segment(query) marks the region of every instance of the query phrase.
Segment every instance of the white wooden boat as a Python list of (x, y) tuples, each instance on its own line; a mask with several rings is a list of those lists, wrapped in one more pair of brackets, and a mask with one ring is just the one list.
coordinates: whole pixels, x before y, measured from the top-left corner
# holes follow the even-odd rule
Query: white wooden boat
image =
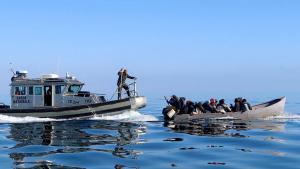
[(284, 112), (286, 100), (286, 97), (282, 97), (277, 99), (276, 99), (260, 104), (253, 106), (251, 110), (243, 112), (230, 112), (225, 114), (219, 113), (205, 113), (201, 114), (193, 115), (188, 114), (174, 115), (174, 122), (185, 122), (200, 119), (213, 118), (220, 119), (229, 118), (246, 120), (253, 119), (258, 119), (281, 115)]

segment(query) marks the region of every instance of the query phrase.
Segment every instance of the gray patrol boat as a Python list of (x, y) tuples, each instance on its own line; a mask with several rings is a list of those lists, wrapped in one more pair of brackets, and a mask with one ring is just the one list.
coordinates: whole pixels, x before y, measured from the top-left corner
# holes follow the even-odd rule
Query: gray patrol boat
[(44, 75), (40, 78), (33, 79), (27, 78), (28, 71), (17, 71), (11, 79), (11, 89), (10, 93), (11, 97), (11, 106), (3, 105), (5, 104), (0, 105), (0, 114), (3, 115), (18, 117), (23, 117), (28, 116), (42, 118), (53, 118), (57, 119), (76, 118), (82, 118), (94, 116), (108, 116), (121, 114), (128, 110), (136, 110), (145, 107), (147, 101), (145, 97), (139, 96), (136, 90), (136, 83), (135, 81), (130, 85), (131, 89), (131, 97), (124, 98), (119, 100), (107, 100), (104, 95), (96, 94), (81, 90), (84, 84), (75, 78), (67, 73), (65, 78), (61, 78), (55, 74), (50, 74)]

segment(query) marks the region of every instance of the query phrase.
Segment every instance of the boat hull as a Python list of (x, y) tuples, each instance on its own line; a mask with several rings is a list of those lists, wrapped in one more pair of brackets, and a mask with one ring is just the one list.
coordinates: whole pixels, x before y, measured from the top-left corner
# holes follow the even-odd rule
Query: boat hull
[(64, 119), (71, 118), (82, 118), (94, 116), (109, 116), (114, 115), (121, 114), (125, 111), (132, 110), (137, 110), (146, 106), (147, 102), (146, 98), (142, 96), (138, 96), (140, 97), (135, 97), (101, 103), (87, 105), (67, 107), (56, 107), (46, 108), (24, 109), (0, 109), (0, 114), (9, 116), (18, 117), (24, 117), (28, 116), (32, 117), (45, 118)]
[(181, 122), (195, 120), (199, 119), (214, 118), (230, 118), (246, 120), (255, 119), (259, 119), (266, 118), (272, 116), (276, 116), (280, 115), (285, 112), (284, 111), (286, 99), (287, 98), (284, 97), (277, 99), (264, 103), (253, 106), (251, 110), (244, 112), (232, 112), (224, 114), (220, 113), (207, 113), (196, 115), (183, 114), (181, 115), (175, 115), (174, 120), (176, 122)]

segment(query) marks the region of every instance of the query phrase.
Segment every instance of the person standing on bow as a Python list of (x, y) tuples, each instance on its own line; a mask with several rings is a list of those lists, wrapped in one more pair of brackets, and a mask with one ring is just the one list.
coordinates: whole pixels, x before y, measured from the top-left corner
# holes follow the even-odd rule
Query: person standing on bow
[(122, 68), (118, 73), (119, 78), (118, 79), (117, 86), (118, 84), (118, 100), (122, 99), (121, 98), (122, 87), (123, 88), (126, 90), (128, 97), (131, 97), (128, 85), (125, 82), (127, 78), (136, 80), (138, 78), (128, 75), (128, 73), (126, 69)]

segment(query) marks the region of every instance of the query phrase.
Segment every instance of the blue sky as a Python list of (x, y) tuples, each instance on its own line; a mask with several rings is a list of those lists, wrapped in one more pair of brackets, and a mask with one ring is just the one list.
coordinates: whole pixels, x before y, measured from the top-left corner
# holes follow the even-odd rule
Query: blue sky
[(175, 93), (180, 95), (203, 98), (210, 97), (239, 96), (258, 97), (262, 95), (270, 97), (300, 95), (299, 89), (300, 85), (300, 30), (300, 1), (294, 0), (230, 0), (226, 1), (220, 0), (148, 0), (143, 1), (139, 0), (92, 0), (88, 1), (70, 0), (35, 1), (31, 0), (23, 0), (0, 1), (0, 53), (1, 59), (0, 74), (1, 82), (0, 86), (1, 100), (8, 95), (10, 74), (9, 70), (11, 61), (15, 69), (25, 69), (29, 71), (31, 77), (38, 77), (42, 74), (55, 72), (63, 76), (66, 72), (70, 72), (87, 84), (86, 89), (101, 93), (111, 94), (116, 89), (116, 72), (122, 67), (127, 67), (130, 73), (138, 77), (140, 93), (145, 95), (158, 97)]

